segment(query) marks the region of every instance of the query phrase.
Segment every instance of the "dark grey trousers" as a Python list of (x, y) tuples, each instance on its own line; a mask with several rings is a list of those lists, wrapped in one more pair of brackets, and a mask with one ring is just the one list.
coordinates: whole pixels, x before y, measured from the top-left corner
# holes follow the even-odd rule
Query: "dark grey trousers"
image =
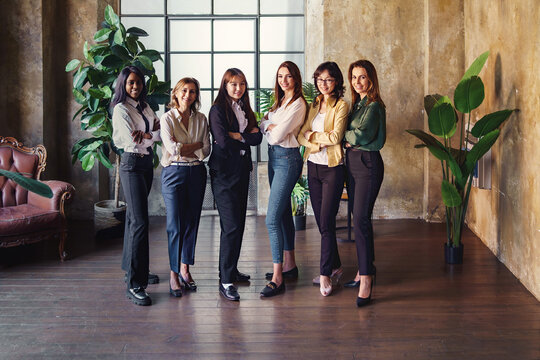
[(152, 155), (146, 155), (141, 157), (138, 153), (122, 153), (120, 168), (120, 177), (127, 206), (126, 220), (124, 238), (122, 269), (127, 272), (127, 284), (128, 288), (146, 287), (148, 283), (149, 261), (149, 245), (148, 230), (149, 226), (148, 209), (148, 195), (152, 186), (153, 174)]

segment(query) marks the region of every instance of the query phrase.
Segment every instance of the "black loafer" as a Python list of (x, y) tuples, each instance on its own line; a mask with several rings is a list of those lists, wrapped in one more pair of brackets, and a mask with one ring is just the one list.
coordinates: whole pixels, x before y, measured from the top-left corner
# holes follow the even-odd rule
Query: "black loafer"
[(342, 285), (346, 288), (358, 288), (360, 285), (360, 281), (355, 281), (354, 279), (352, 280), (347, 282)]
[(173, 290), (171, 286), (170, 287), (170, 295), (174, 296), (175, 297), (182, 297), (182, 289)]
[(228, 288), (224, 288), (222, 284), (220, 283), (219, 287), (219, 291), (222, 296), (226, 299), (232, 301), (239, 301), (240, 297), (238, 293), (236, 288), (233, 286), (229, 286)]
[(141, 306), (148, 306), (152, 304), (151, 298), (149, 296), (146, 292), (142, 287), (138, 287), (140, 288), (133, 288), (127, 289), (126, 294), (129, 299), (134, 303)]
[(196, 291), (197, 287), (196, 283), (194, 281), (188, 282), (185, 280), (181, 274), (180, 272), (179, 275), (179, 280), (186, 290)]
[(236, 277), (235, 282), (245, 282), (249, 280), (250, 279), (250, 275), (245, 274), (240, 272), (238, 272)]
[[(283, 279), (284, 278), (291, 279), (298, 278), (298, 276), (299, 272), (297, 267), (295, 265), (295, 267), (288, 271), (282, 272)], [(271, 280), (273, 276), (273, 272), (269, 272), (265, 274), (265, 277), (267, 280)]]
[(280, 286), (277, 286), (277, 284), (273, 282), (269, 282), (263, 289), (260, 293), (261, 297), (270, 297), (283, 293), (285, 290), (285, 282), (283, 281)]
[[(148, 277), (148, 284), (158, 284), (159, 282), (159, 278), (157, 274), (152, 274), (154, 273), (149, 272)], [(127, 283), (127, 273), (125, 273), (124, 278), (124, 282)]]

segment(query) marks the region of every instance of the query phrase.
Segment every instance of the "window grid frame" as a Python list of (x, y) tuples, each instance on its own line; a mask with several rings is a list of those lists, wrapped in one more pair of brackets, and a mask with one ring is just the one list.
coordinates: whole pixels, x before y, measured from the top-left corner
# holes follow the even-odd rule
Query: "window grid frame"
[[(214, 70), (214, 55), (225, 54), (254, 54), (254, 82), (248, 90), (256, 92), (261, 89), (274, 90), (271, 88), (260, 88), (260, 59), (261, 55), (286, 55), (290, 54), (301, 55), (305, 54), (305, 38), (303, 45), (303, 50), (285, 51), (260, 51), (260, 28), (261, 18), (284, 18), (291, 17), (302, 18), (305, 26), (305, 14), (299, 13), (269, 14), (261, 14), (261, 0), (257, 0), (257, 14), (214, 14), (214, 0), (210, 1), (211, 9), (209, 14), (168, 14), (168, 0), (164, 0), (163, 13), (143, 14), (120, 14), (120, 18), (163, 18), (164, 22), (164, 51), (159, 51), (164, 60), (165, 81), (171, 81), (171, 60), (170, 55), (175, 55), (184, 54), (189, 55), (206, 54), (210, 55), (211, 72), (210, 77), (211, 87), (201, 87), (200, 91), (210, 91), (211, 99), (214, 99), (220, 84), (215, 84), (214, 79), (215, 75)], [(209, 51), (170, 51), (170, 23), (175, 20), (210, 20), (211, 42)], [(254, 24), (254, 51), (214, 51), (214, 22), (217, 20), (253, 20)], [(256, 152), (257, 161), (261, 162), (261, 150), (259, 145)], [(256, 100), (253, 107), (254, 111), (260, 111), (259, 103)]]

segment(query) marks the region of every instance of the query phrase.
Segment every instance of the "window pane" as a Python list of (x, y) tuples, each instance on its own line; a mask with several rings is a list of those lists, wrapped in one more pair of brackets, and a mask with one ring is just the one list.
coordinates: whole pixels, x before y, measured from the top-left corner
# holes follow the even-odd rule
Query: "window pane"
[(146, 0), (122, 0), (121, 3), (121, 14), (164, 14), (164, 0), (154, 0), (150, 1)]
[(171, 51), (211, 51), (211, 22), (208, 20), (174, 20), (170, 22), (170, 45)]
[(140, 37), (139, 39), (144, 45), (147, 49), (156, 50), (160, 52), (164, 51), (164, 17), (123, 17), (122, 22), (127, 30), (131, 27), (137, 27), (142, 29), (150, 35), (147, 37)]
[(177, 0), (167, 0), (167, 13), (175, 15), (200, 14), (211, 14), (211, 0), (199, 0), (195, 1)]
[[(153, 64), (155, 71), (156, 76), (157, 76), (159, 81), (165, 81), (165, 65), (163, 61), (159, 60), (153, 63)], [(163, 59), (165, 58), (164, 54), (161, 54), (161, 55)]]
[(209, 91), (201, 91), (201, 105), (200, 112), (204, 114), (207, 118), (208, 117), (209, 111), (213, 101), (212, 100), (212, 96), (211, 91), (207, 90)]
[(183, 54), (170, 54), (171, 63), (170, 67), (171, 71), (171, 87), (174, 87), (179, 80), (184, 77), (193, 77), (198, 80), (202, 88), (211, 88), (211, 59), (210, 55), (204, 54), (193, 54), (189, 55)]
[(228, 68), (238, 68), (245, 74), (249, 87), (252, 88), (256, 86), (254, 81), (255, 77), (254, 68), (254, 54), (216, 54), (214, 57), (214, 86), (219, 88), (223, 75)]
[(304, 17), (261, 17), (260, 22), (260, 51), (304, 51)]
[(287, 60), (294, 62), (299, 68), (302, 75), (303, 81), (306, 81), (304, 75), (304, 54), (260, 54), (260, 88), (273, 88), (275, 83), (275, 78), (278, 67), (281, 63)]
[(304, 0), (260, 0), (260, 10), (261, 14), (304, 14)]
[(257, 14), (257, 0), (214, 0), (214, 14)]
[(216, 20), (214, 23), (214, 51), (255, 51), (255, 46), (254, 34), (255, 32), (255, 24), (254, 20)]

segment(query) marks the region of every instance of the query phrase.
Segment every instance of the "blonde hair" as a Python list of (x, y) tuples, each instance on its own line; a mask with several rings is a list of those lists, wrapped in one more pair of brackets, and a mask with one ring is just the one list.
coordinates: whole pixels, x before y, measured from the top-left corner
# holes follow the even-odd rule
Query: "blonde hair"
[(185, 77), (180, 79), (174, 88), (171, 92), (171, 100), (167, 107), (170, 108), (179, 108), (180, 106), (177, 98), (176, 93), (180, 90), (187, 84), (194, 84), (196, 89), (196, 97), (195, 101), (191, 104), (190, 108), (192, 112), (196, 112), (200, 109), (201, 105), (200, 98), (200, 87), (199, 82), (195, 78), (189, 77)]

